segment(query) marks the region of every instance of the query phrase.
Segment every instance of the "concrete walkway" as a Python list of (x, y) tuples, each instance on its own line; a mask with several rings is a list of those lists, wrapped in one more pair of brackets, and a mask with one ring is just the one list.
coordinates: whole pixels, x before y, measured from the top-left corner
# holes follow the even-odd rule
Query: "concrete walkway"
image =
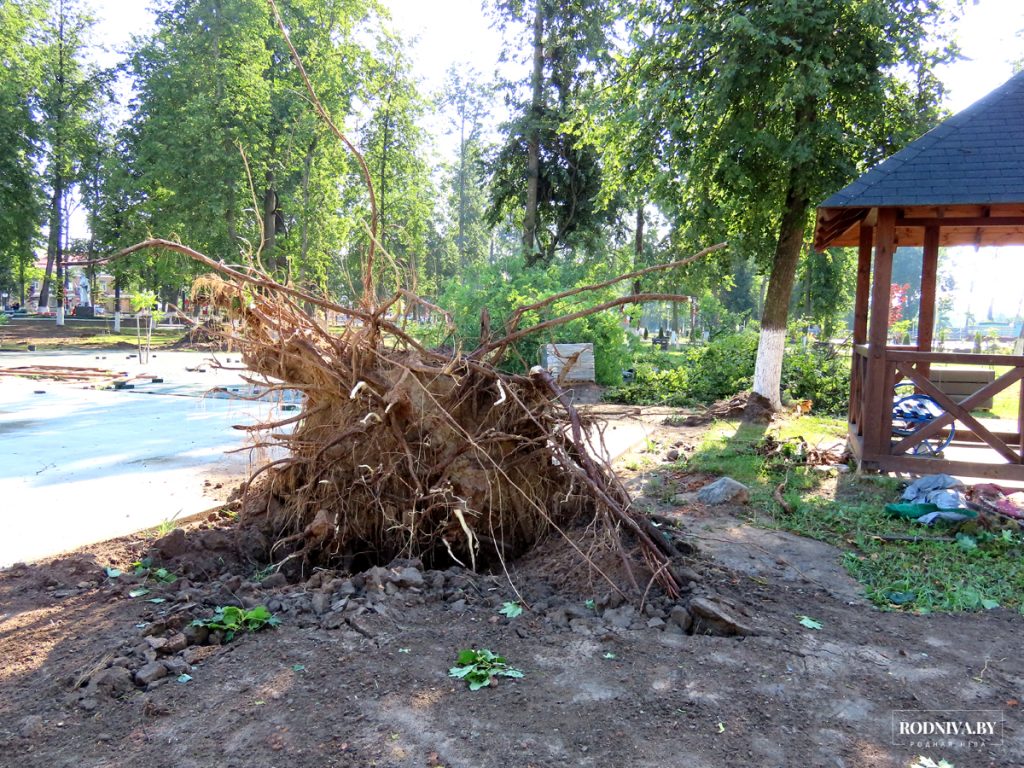
[(136, 389), (115, 391), (90, 389), (83, 384), (0, 377), (0, 514), (0, 566), (44, 557), (86, 544), (138, 531), (211, 508), (229, 492), (228, 485), (210, 495), (210, 484), (239, 477), (263, 458), (250, 451), (226, 453), (246, 446), (247, 434), (232, 426), (274, 416), (280, 405), (203, 396), (212, 386), (245, 389), (238, 372), (216, 371), (203, 363), (210, 355), (189, 352), (161, 353), (145, 365), (119, 351), (67, 353), (0, 353), (0, 369), (26, 365), (69, 365), (108, 368), (132, 374), (151, 373), (166, 378), (162, 385), (138, 384)]

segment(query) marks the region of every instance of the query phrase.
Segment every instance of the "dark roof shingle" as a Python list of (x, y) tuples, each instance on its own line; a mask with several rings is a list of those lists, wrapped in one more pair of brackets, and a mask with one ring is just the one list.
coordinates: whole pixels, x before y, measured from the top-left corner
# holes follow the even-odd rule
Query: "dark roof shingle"
[(950, 118), (884, 161), (820, 204), (821, 208), (1013, 203), (1024, 203), (1024, 72), (1021, 72), (971, 106)]

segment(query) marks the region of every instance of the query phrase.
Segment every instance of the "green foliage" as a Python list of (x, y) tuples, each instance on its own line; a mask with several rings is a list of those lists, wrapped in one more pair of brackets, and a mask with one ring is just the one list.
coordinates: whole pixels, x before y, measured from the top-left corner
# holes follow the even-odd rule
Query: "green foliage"
[[(609, 37), (616, 5), (596, 0), (565, 0), (556, 4), (542, 0), (495, 0), (494, 7), (500, 28), (518, 35), (519, 50), (534, 54), (531, 80), (509, 85), (509, 98), (513, 118), (503, 127), (504, 140), (490, 163), (492, 182), (489, 219), (492, 226), (508, 220), (518, 225), (530, 216), (531, 203), (535, 204), (536, 228), (532, 242), (524, 244), (528, 263), (551, 262), (557, 254), (578, 249), (593, 259), (602, 230), (615, 219), (612, 207), (601, 204), (602, 176), (599, 155), (594, 147), (565, 126), (590, 97), (599, 69), (609, 62)], [(535, 201), (531, 201), (529, 193), (531, 145), (537, 161)]]
[(448, 671), (450, 677), (466, 680), (471, 691), (475, 691), (488, 686), (498, 677), (520, 678), (524, 676), (522, 672), (507, 665), (505, 658), (485, 649), (466, 649), (459, 652), (455, 666)]
[(247, 610), (233, 606), (217, 607), (212, 617), (205, 619), (197, 619), (192, 622), (193, 626), (201, 626), (224, 632), (225, 641), (230, 642), (240, 631), (255, 632), (268, 627), (277, 627), (281, 622), (264, 606), (257, 606), (251, 609)]
[(818, 414), (835, 416), (846, 413), (849, 401), (850, 373), (849, 348), (837, 348), (827, 344), (809, 344), (806, 349), (801, 345), (788, 348), (783, 361), (782, 388), (792, 399), (813, 401), (813, 411)]
[[(867, 597), (884, 609), (924, 612), (985, 610), (996, 604), (1020, 610), (1024, 609), (1024, 539), (1019, 532), (974, 530), (952, 541), (927, 541), (932, 534), (918, 523), (893, 517), (884, 511), (884, 506), (899, 497), (900, 489), (895, 479), (839, 475), (836, 490), (825, 493), (821, 473), (802, 467), (768, 460), (756, 450), (763, 440), (763, 427), (745, 424), (711, 431), (698, 450), (686, 463), (686, 470), (728, 475), (751, 487), (750, 523), (787, 530), (845, 549), (843, 564), (864, 586)], [(809, 445), (839, 443), (845, 435), (844, 421), (805, 417), (782, 423), (777, 439), (782, 441), (799, 434)], [(784, 495), (792, 511), (781, 509), (772, 498), (772, 490), (784, 479), (788, 485)], [(890, 534), (925, 537), (923, 541), (886, 541), (877, 537)]]
[(502, 606), (498, 613), (511, 619), (520, 616), (523, 612), (523, 608), (519, 603), (506, 601)]
[(677, 357), (643, 352), (634, 366), (635, 381), (606, 394), (606, 398), (618, 402), (649, 404), (655, 403), (678, 406), (706, 403), (730, 397), (748, 388), (753, 374), (758, 337), (754, 331), (720, 336), (708, 345), (690, 345)]
[[(441, 304), (453, 314), (457, 326), (456, 341), (466, 350), (475, 348), (480, 340), (480, 318), (483, 308), (488, 309), (493, 339), (499, 336), (505, 323), (516, 309), (561, 292), (568, 286), (587, 284), (600, 281), (604, 274), (580, 265), (560, 262), (527, 268), (521, 255), (478, 269), (474, 280), (452, 281), (441, 298)], [(619, 312), (613, 310), (580, 318), (526, 338), (515, 346), (505, 366), (522, 372), (539, 362), (541, 345), (549, 343), (589, 342), (594, 344), (596, 380), (603, 384), (620, 383), (622, 370), (628, 365), (629, 353)], [(525, 313), (519, 324), (519, 328), (527, 328), (544, 320), (573, 312), (607, 300), (615, 295), (609, 291), (587, 293), (554, 303), (542, 313)]]
[[(707, 345), (688, 345), (679, 353), (666, 353), (643, 349), (633, 358), (634, 382), (607, 392), (605, 398), (616, 402), (686, 406), (709, 403), (731, 397), (748, 388), (754, 369), (758, 336), (753, 330), (718, 337)], [(814, 410), (819, 413), (833, 415), (846, 412), (849, 394), (849, 360), (847, 355), (828, 345), (809, 345), (806, 349), (799, 344), (788, 347), (783, 363), (782, 386), (790, 398), (814, 400)]]

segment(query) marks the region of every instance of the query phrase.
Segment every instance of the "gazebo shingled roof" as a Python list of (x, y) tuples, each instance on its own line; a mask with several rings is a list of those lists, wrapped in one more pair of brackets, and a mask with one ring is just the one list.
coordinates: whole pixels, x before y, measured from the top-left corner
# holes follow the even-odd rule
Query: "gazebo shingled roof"
[[(858, 246), (848, 437), (861, 468), (920, 473), (938, 472), (1024, 482), (1024, 392), (1018, 395), (1017, 422), (986, 422), (973, 412), (984, 402), (1024, 380), (1024, 356), (933, 351), (939, 245), (1024, 245), (1024, 73), (1020, 73), (966, 110), (950, 118), (823, 202), (818, 210), (815, 247)], [(915, 346), (891, 345), (889, 327), (893, 254), (900, 245), (923, 246), (921, 290)], [(929, 396), (941, 413), (911, 433), (893, 431), (893, 389), (900, 380), (912, 383), (919, 397)], [(967, 370), (968, 381), (978, 388), (958, 403), (936, 385), (931, 366), (1004, 366), (994, 380)], [(929, 441), (945, 435), (946, 445), (955, 436), (951, 456), (943, 448), (931, 450)], [(965, 446), (983, 447), (981, 453)]]
[(894, 207), (902, 209), (896, 223), (896, 245), (922, 245), (921, 220), (932, 219), (942, 226), (941, 245), (1000, 245), (1024, 242), (1024, 72), (1020, 73), (968, 108), (951, 117), (820, 204), (815, 239), (816, 248), (857, 245), (860, 222), (871, 219), (873, 208)]

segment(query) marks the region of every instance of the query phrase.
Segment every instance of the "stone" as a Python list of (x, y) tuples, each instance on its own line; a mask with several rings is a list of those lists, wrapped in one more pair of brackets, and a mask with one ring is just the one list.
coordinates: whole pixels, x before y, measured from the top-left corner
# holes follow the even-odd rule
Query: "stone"
[(182, 633), (175, 633), (166, 638), (166, 643), (159, 652), (168, 655), (177, 653), (185, 649), (190, 644), (186, 636)]
[(279, 572), (275, 572), (264, 578), (258, 585), (263, 589), (268, 590), (275, 589), (287, 586), (288, 581), (284, 574)]
[(188, 550), (188, 544), (185, 531), (179, 528), (174, 530), (159, 539), (154, 543), (154, 547), (164, 559), (172, 559), (182, 555)]
[(312, 595), (311, 602), (311, 606), (313, 611), (317, 616), (321, 616), (326, 613), (327, 613), (331, 605), (331, 594), (324, 592), (317, 592)]
[(617, 628), (624, 629), (628, 629), (632, 623), (635, 611), (632, 605), (624, 605), (620, 607), (606, 610), (603, 615), (604, 620)]
[(91, 712), (96, 710), (98, 706), (98, 701), (93, 697), (85, 697), (78, 702), (78, 706), (86, 712)]
[(161, 653), (169, 641), (163, 637), (155, 637), (151, 636), (146, 638), (146, 641), (150, 648)]
[(185, 626), (182, 633), (187, 645), (202, 645), (206, 643), (209, 635), (209, 631), (208, 627), (199, 625), (190, 625)]
[(677, 449), (673, 448), (666, 453), (665, 460), (670, 462), (674, 462), (678, 460), (680, 456), (680, 453)]
[(423, 588), (425, 581), (422, 573), (419, 569), (412, 567), (406, 567), (399, 570), (394, 579), (394, 583), (401, 588)]
[(321, 618), (320, 625), (325, 629), (331, 630), (340, 628), (345, 622), (344, 614), (343, 610), (337, 610), (327, 614)]
[(689, 603), (689, 611), (694, 616), (693, 629), (694, 633), (720, 636), (743, 636), (756, 634), (754, 628), (744, 622), (725, 607), (707, 598), (695, 597)]
[(161, 662), (150, 662), (145, 665), (135, 673), (135, 680), (137, 684), (145, 686), (167, 676), (168, 672), (167, 668)]
[(169, 676), (176, 677), (191, 672), (191, 667), (183, 658), (177, 657), (171, 657), (161, 661), (165, 667)]
[(704, 504), (713, 505), (726, 504), (724, 503), (744, 504), (749, 501), (749, 489), (743, 484), (729, 477), (723, 477), (706, 485), (697, 492), (697, 500)]
[(44, 721), (41, 715), (30, 715), (21, 719), (18, 728), (18, 733), (20, 737), (27, 739), (35, 738), (41, 735), (44, 731)]
[(684, 632), (688, 632), (692, 625), (693, 617), (685, 607), (678, 605), (672, 608), (669, 615), (671, 623), (679, 628)]
[(653, 629), (661, 629), (665, 627), (666, 623), (664, 620), (658, 617), (652, 617), (647, 622), (647, 627)]
[(94, 673), (90, 678), (88, 685), (89, 689), (101, 691), (112, 697), (116, 697), (124, 694), (134, 689), (132, 674), (129, 669), (121, 666), (113, 666)]

